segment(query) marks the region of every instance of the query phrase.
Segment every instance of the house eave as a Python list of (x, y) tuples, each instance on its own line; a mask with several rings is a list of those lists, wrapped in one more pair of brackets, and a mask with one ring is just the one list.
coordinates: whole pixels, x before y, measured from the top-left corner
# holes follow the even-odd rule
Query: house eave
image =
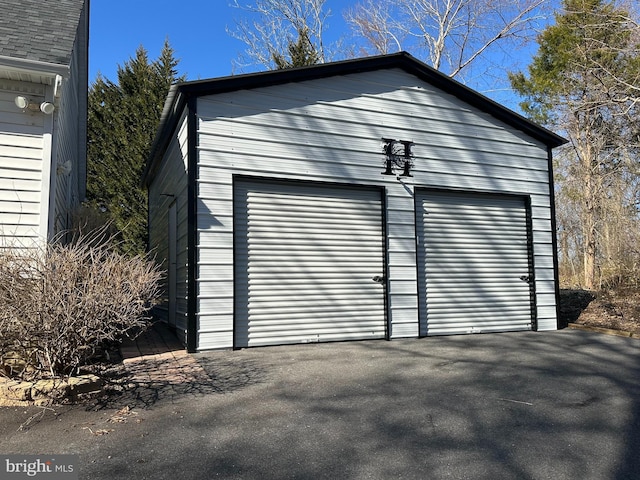
[(41, 77), (48, 80), (47, 84), (53, 84), (57, 76), (69, 77), (70, 73), (70, 67), (66, 65), (55, 64), (46, 62), (17, 58), (4, 56), (0, 56), (0, 70), (4, 70), (8, 72), (13, 72), (20, 74), (29, 75), (33, 77)]

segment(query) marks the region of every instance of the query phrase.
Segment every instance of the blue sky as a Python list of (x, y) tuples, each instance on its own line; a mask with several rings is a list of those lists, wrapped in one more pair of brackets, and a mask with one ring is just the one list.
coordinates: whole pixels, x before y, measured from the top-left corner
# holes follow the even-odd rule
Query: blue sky
[[(238, 58), (246, 45), (227, 34), (227, 27), (234, 29), (235, 21), (243, 15), (242, 11), (229, 5), (230, 0), (152, 0), (92, 0), (90, 8), (91, 19), (90, 32), (90, 83), (94, 80), (98, 72), (108, 79), (115, 81), (117, 68), (134, 55), (138, 46), (143, 45), (148, 52), (150, 60), (156, 59), (167, 37), (179, 62), (178, 68), (180, 75), (186, 75), (188, 80), (211, 78), (247, 72), (233, 70), (233, 60)], [(501, 72), (495, 76), (483, 74), (478, 76), (477, 82), (469, 81), (468, 85), (513, 109), (518, 109), (519, 100), (508, 87), (505, 74)], [(343, 19), (343, 12), (357, 0), (326, 0), (326, 7), (331, 10), (325, 41), (330, 43), (347, 34), (348, 29)], [(530, 45), (527, 49), (517, 52), (510, 51), (501, 53), (506, 58), (497, 58), (496, 64), (518, 60), (519, 68), (525, 68), (535, 50), (535, 45)]]
[[(234, 19), (239, 18), (242, 12), (229, 6), (229, 0), (184, 0), (180, 1), (156, 0), (92, 0), (90, 7), (90, 83), (95, 79), (97, 72), (110, 79), (115, 81), (117, 67), (134, 55), (138, 46), (143, 45), (149, 53), (149, 59), (156, 59), (167, 36), (180, 62), (178, 69), (181, 74), (186, 74), (189, 80), (230, 75), (233, 67), (232, 62), (244, 48), (244, 44), (228, 35), (225, 27), (234, 27)], [(329, 22), (329, 33), (338, 38), (345, 29), (342, 14), (343, 10), (354, 2), (347, 0), (328, 0), (326, 4), (332, 12)]]

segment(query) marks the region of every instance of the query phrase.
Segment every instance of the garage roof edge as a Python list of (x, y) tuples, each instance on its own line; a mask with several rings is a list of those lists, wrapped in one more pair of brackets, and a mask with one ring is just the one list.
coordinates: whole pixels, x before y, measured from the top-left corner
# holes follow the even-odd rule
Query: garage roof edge
[(233, 91), (251, 89), (337, 76), (394, 68), (399, 68), (485, 112), (553, 148), (568, 142), (566, 139), (518, 114), (431, 67), (406, 52), (400, 52), (393, 54), (368, 57), (303, 67), (184, 82), (173, 85), (166, 100), (159, 128), (151, 149), (143, 180), (146, 185), (150, 184), (164, 147), (185, 105), (185, 97), (211, 95)]

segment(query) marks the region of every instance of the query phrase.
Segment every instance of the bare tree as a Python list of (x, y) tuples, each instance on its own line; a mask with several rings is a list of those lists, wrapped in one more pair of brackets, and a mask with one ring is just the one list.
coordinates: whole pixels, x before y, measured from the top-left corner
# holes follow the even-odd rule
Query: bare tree
[(330, 60), (331, 54), (324, 40), (328, 17), (332, 14), (325, 6), (326, 0), (256, 0), (251, 3), (242, 3), (238, 0), (233, 0), (231, 6), (244, 12), (245, 17), (236, 21), (235, 29), (227, 31), (231, 36), (243, 42), (246, 46), (244, 53), (234, 62), (234, 66), (242, 71), (246, 69), (275, 69), (279, 67), (275, 59), (288, 64), (295, 64), (294, 60), (290, 58), (291, 46), (300, 43), (301, 35), (305, 36), (304, 40), (310, 49), (310, 56), (317, 59), (318, 64)]
[(490, 48), (499, 43), (516, 43), (531, 39), (536, 32), (537, 21), (545, 17), (543, 9), (548, 0), (364, 0), (346, 13), (345, 18), (350, 23), (355, 34), (365, 42), (364, 50), (370, 53), (384, 54), (394, 50), (407, 50), (424, 59), (434, 67), (453, 77), (457, 76)]
[[(635, 233), (640, 226), (637, 191), (640, 144), (638, 115), (640, 111), (640, 90), (637, 86), (640, 79), (640, 31), (637, 24), (624, 9), (609, 9), (606, 4), (601, 11), (594, 12), (590, 25), (578, 26), (579, 31), (573, 51), (571, 77), (582, 81), (577, 90), (568, 90), (565, 97), (567, 109), (562, 117), (575, 159), (570, 180), (576, 184), (577, 213), (581, 221), (583, 285), (590, 289), (637, 281), (637, 274), (631, 274), (638, 261)], [(577, 14), (582, 12), (569, 10), (566, 15)]]
[(396, 15), (398, 14), (395, 7), (397, 2), (374, 0), (365, 0), (346, 11), (344, 18), (350, 25), (355, 35), (365, 40), (365, 44), (361, 49), (360, 54), (387, 54), (403, 50), (403, 42), (407, 34), (402, 22)]
[[(632, 274), (640, 260), (636, 243), (640, 219), (638, 163), (640, 156), (640, 93), (636, 88), (640, 79), (640, 32), (638, 25), (628, 10), (602, 0), (564, 0), (564, 10), (556, 16), (556, 23), (546, 28), (539, 38), (540, 48), (529, 68), (528, 78), (521, 73), (511, 75), (512, 84), (527, 100), (521, 104), (526, 112), (537, 120), (563, 132), (571, 141), (559, 157), (560, 180), (557, 198), (565, 217), (559, 217), (561, 227), (561, 258), (570, 264), (575, 274), (573, 282), (590, 289), (638, 281), (638, 274)], [(572, 216), (580, 221), (568, 221)]]

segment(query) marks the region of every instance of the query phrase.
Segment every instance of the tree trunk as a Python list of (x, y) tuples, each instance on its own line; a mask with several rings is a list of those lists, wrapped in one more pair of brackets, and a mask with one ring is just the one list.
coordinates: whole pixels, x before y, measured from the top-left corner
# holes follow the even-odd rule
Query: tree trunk
[(585, 165), (584, 192), (584, 209), (582, 222), (583, 228), (583, 262), (584, 288), (594, 291), (596, 284), (597, 240), (596, 218), (597, 212), (596, 204), (597, 202), (597, 191), (589, 157), (590, 152), (587, 146), (583, 161)]
[(596, 286), (596, 256), (597, 254), (595, 228), (586, 227), (585, 230), (585, 237), (584, 241), (585, 245), (583, 257), (584, 281), (584, 287), (589, 290), (594, 290)]

